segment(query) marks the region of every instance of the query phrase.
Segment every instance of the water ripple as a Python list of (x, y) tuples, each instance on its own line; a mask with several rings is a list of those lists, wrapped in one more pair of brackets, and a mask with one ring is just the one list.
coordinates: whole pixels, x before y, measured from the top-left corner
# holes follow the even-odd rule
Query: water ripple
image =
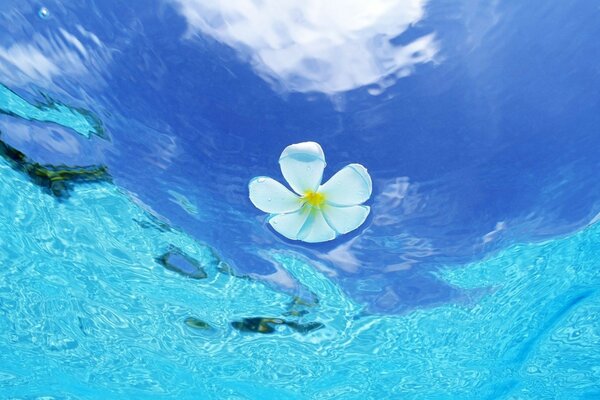
[[(232, 273), (211, 247), (159, 222), (126, 193), (105, 181), (74, 186), (71, 197), (59, 202), (0, 159), (0, 232), (0, 389), (6, 397), (51, 396), (59, 398), (279, 398), (362, 399), (387, 397), (479, 399), (505, 397), (589, 398), (600, 390), (600, 359), (598, 322), (600, 273), (597, 267), (600, 225), (596, 224), (568, 238), (532, 245), (516, 245), (483, 262), (445, 268), (437, 276), (470, 296), (468, 302), (416, 310), (401, 316), (371, 315), (316, 268), (318, 264), (296, 252), (264, 249), (262, 257), (288, 273), (295, 286), (284, 291), (260, 281)], [(275, 318), (300, 324), (323, 323), (323, 328), (304, 333), (284, 324), (274, 324), (273, 334), (236, 330), (230, 322), (256, 317)], [(183, 271), (165, 269), (156, 258), (174, 247), (201, 263), (207, 278), (190, 277)], [(192, 318), (199, 321), (196, 325), (185, 322)]]

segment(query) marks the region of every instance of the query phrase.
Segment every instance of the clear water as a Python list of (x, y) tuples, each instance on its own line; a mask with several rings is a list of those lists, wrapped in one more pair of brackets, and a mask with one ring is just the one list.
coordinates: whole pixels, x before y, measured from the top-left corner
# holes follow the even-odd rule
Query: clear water
[[(36, 2), (7, 0), (0, 13), (0, 398), (340, 398), (600, 399), (599, 246), (600, 97), (598, 93), (599, 7), (588, 1), (551, 4), (454, 1), (373, 2), (368, 9), (360, 5), (316, 7), (310, 0), (300, 9), (278, 2), (169, 0), (126, 4), (112, 1)], [(287, 144), (316, 139), (325, 148), (330, 174), (351, 161), (367, 165), (374, 181), (371, 216), (360, 230), (327, 244), (305, 245), (280, 239), (248, 201), (247, 182), (257, 174), (281, 178), (276, 159)], [(56, 179), (67, 174), (76, 181)]]
[[(76, 187), (67, 202), (59, 202), (4, 163), (0, 163), (0, 176), (2, 245), (0, 279), (0, 385), (4, 398), (282, 398), (450, 398), (589, 399), (599, 397), (600, 286), (600, 224), (595, 224), (574, 235), (542, 243), (513, 245), (484, 261), (460, 266), (443, 266), (437, 277), (462, 291), (464, 298), (459, 302), (399, 315), (370, 315), (305, 258), (295, 252), (265, 250), (264, 256), (284, 269), (319, 299), (318, 304), (304, 307), (308, 314), (291, 318), (303, 323), (318, 321), (325, 327), (304, 335), (281, 325), (273, 335), (239, 332), (230, 323), (245, 317), (262, 316), (287, 319), (294, 297), (255, 280), (228, 275), (217, 270), (219, 261), (207, 246), (176, 230), (162, 231), (160, 224), (129, 196), (110, 184), (95, 184)], [(197, 281), (161, 267), (154, 258), (175, 244), (203, 262), (209, 278)], [(184, 322), (190, 316), (210, 323), (211, 329), (195, 329)]]

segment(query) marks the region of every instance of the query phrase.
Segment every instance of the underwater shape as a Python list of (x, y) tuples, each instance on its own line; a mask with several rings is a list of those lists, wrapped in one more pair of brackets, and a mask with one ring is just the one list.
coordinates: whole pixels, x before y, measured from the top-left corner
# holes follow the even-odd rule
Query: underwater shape
[(280, 183), (269, 177), (256, 177), (249, 182), (249, 197), (253, 204), (260, 210), (271, 214), (268, 221), (275, 231), (289, 239), (313, 243), (331, 241), (341, 234), (345, 234), (358, 228), (366, 220), (371, 208), (360, 204), (368, 200), (372, 192), (372, 182), (366, 168), (359, 164), (350, 164), (338, 172), (325, 184), (321, 185), (324, 169), (326, 165), (324, 154), (320, 144), (313, 142), (303, 142), (286, 147), (280, 156), (279, 163), (284, 177), (295, 193), (291, 192)]

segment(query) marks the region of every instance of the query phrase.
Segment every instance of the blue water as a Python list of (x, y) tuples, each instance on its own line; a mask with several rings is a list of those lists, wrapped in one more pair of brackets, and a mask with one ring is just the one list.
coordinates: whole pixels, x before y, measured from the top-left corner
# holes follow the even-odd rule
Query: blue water
[[(177, 230), (162, 230), (159, 223), (126, 192), (105, 183), (75, 187), (67, 202), (59, 202), (4, 163), (0, 163), (0, 228), (3, 234), (0, 277), (0, 385), (4, 398), (248, 398), (423, 398), (514, 398), (531, 399), (550, 398), (589, 399), (599, 397), (600, 285), (599, 257), (600, 223), (571, 236), (537, 244), (514, 244), (487, 260), (470, 264), (441, 266), (436, 274), (439, 279), (462, 293), (462, 299), (438, 307), (414, 310), (401, 316), (366, 314), (364, 305), (350, 298), (332, 279), (331, 272), (321, 272), (312, 261), (293, 250), (263, 249), (263, 257), (283, 269), (319, 300), (303, 306), (305, 316), (288, 317), (299, 288), (288, 294), (257, 281), (218, 272), (220, 261), (208, 246)], [(319, 321), (325, 327), (305, 335), (283, 326), (271, 335), (239, 332), (230, 323), (251, 316), (290, 318), (302, 323)], [(196, 281), (161, 267), (153, 258), (174, 244), (203, 262), (208, 278)], [(190, 316), (210, 323), (210, 329), (194, 329), (184, 323)]]
[[(362, 19), (352, 19), (366, 7), (277, 7), (278, 2), (220, 2), (188, 0), (122, 3), (115, 1), (63, 3), (7, 0), (0, 13), (0, 139), (42, 165), (107, 165), (111, 179), (69, 185), (60, 197), (5, 157), (0, 158), (0, 393), (6, 398), (425, 398), (600, 398), (599, 266), (600, 165), (599, 8), (592, 1), (546, 3), (406, 2), (384, 10), (386, 2), (373, 2)], [(281, 176), (276, 162), (285, 145), (309, 140), (320, 142), (327, 157), (326, 178), (350, 161), (368, 167), (374, 184), (371, 216), (359, 230), (328, 243), (311, 246), (281, 239), (248, 200), (247, 182), (256, 175)], [(202, 265), (207, 278), (193, 279), (189, 264), (177, 272), (160, 263), (160, 257), (174, 248)], [(267, 317), (272, 334), (235, 329), (240, 320)]]

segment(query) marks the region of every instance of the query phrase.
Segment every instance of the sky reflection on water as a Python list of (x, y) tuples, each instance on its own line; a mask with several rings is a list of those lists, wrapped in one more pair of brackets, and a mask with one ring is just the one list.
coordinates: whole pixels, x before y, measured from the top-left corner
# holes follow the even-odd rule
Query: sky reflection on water
[[(368, 304), (372, 311), (391, 313), (448, 302), (461, 294), (432, 274), (442, 263), (458, 264), (480, 258), (515, 241), (532, 241), (564, 234), (588, 224), (600, 211), (599, 197), (600, 100), (597, 94), (598, 8), (589, 2), (550, 5), (455, 2), (441, 4), (413, 1), (402, 7), (380, 0), (361, 18), (349, 18), (358, 3), (336, 8), (337, 3), (298, 14), (291, 3), (266, 2), (260, 10), (251, 2), (226, 3), (185, 1), (119, 5), (111, 1), (74, 4), (46, 1), (49, 17), (39, 18), (39, 4), (11, 0), (0, 14), (0, 82), (32, 103), (46, 102), (45, 95), (70, 106), (89, 110), (101, 120), (109, 138), (66, 149), (64, 153), (99, 150), (95, 156), (107, 163), (117, 183), (174, 224), (217, 248), (238, 270), (269, 276), (277, 269), (260, 255), (263, 249), (294, 248), (328, 270), (352, 297)], [(309, 140), (319, 141), (327, 154), (331, 172), (352, 161), (367, 166), (374, 180), (373, 214), (362, 229), (330, 244), (311, 246), (279, 240), (248, 201), (246, 183), (258, 174), (279, 177), (276, 159), (286, 145)], [(16, 142), (27, 139), (32, 157), (47, 157), (62, 147), (44, 140), (36, 148), (30, 137), (37, 128), (11, 130), (12, 117), (1, 116), (2, 128)]]

